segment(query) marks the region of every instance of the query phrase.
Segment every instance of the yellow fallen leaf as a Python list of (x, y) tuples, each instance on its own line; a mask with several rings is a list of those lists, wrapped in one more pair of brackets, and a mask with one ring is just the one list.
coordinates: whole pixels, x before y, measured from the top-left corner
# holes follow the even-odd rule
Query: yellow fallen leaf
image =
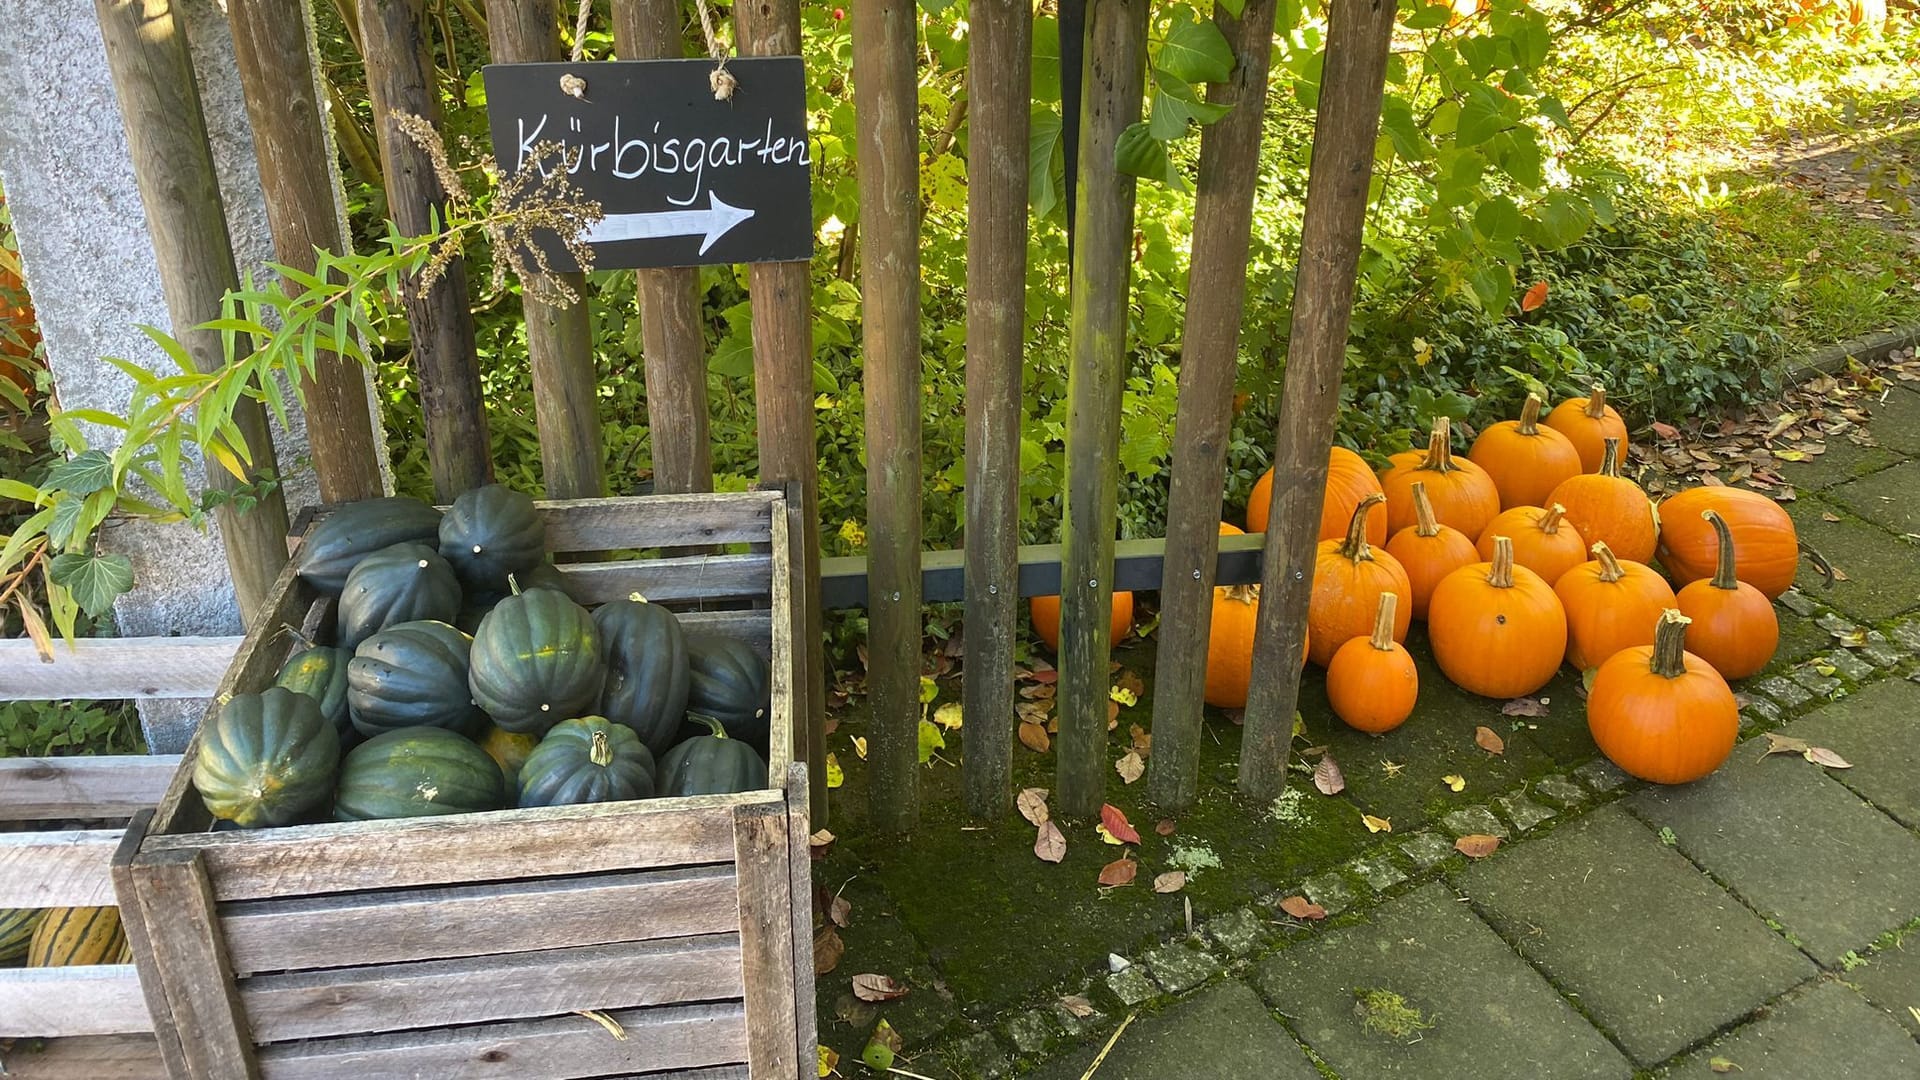
[(963, 717), (963, 709), (961, 704), (957, 702), (949, 702), (936, 708), (932, 715), (933, 721), (941, 726), (950, 730), (957, 730), (962, 727)]
[(1392, 829), (1390, 819), (1378, 817), (1362, 812), (1361, 817), (1368, 830), (1373, 833), (1384, 832), (1391, 833)]
[(835, 754), (831, 752), (826, 757), (826, 766), (827, 786), (831, 789), (841, 787), (844, 782), (844, 771), (839, 763)]
[(921, 675), (919, 683), (919, 703), (924, 704), (930, 704), (938, 695), (938, 685), (933, 678)]
[(818, 1078), (828, 1078), (834, 1075), (840, 1059), (838, 1052), (825, 1045), (817, 1046), (818, 1070)]
[(858, 757), (863, 761), (867, 759), (868, 755), (868, 743), (866, 737), (854, 736), (851, 741)]
[(1132, 707), (1138, 704), (1138, 695), (1130, 689), (1122, 686), (1115, 686), (1110, 689), (1109, 698), (1125, 707)]
[(1463, 791), (1466, 785), (1466, 781), (1464, 777), (1456, 774), (1448, 774), (1441, 778), (1444, 784), (1451, 790), (1457, 793)]
[(1106, 844), (1119, 846), (1125, 843), (1106, 828), (1105, 824), (1096, 824), (1096, 830), (1099, 835)]

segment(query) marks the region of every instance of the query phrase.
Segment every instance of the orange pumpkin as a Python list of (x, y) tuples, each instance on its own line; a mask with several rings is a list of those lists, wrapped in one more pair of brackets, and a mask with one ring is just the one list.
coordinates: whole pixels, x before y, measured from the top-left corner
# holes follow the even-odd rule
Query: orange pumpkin
[(1496, 536), (1492, 561), (1472, 564), (1452, 573), (1436, 587), (1429, 604), (1428, 629), (1432, 652), (1440, 668), (1454, 683), (1471, 692), (1493, 698), (1510, 698), (1534, 692), (1552, 678), (1564, 657), (1567, 632), (1566, 616), (1554, 591), (1535, 572), (1514, 563), (1512, 540)]
[(1564, 400), (1549, 413), (1543, 423), (1567, 437), (1579, 454), (1583, 473), (1599, 472), (1604, 459), (1605, 440), (1609, 438), (1619, 439), (1620, 455), (1624, 457), (1629, 440), (1627, 428), (1618, 412), (1606, 404), (1604, 387), (1596, 384), (1586, 398), (1575, 397)]
[[(1352, 516), (1345, 539), (1323, 541), (1319, 544), (1308, 614), (1310, 661), (1324, 667), (1349, 639), (1369, 635), (1381, 592), (1406, 595), (1410, 588), (1405, 569), (1390, 554), (1373, 548), (1366, 540), (1366, 522), (1371, 510), (1385, 499), (1377, 492), (1363, 499)], [(1410, 612), (1399, 613), (1394, 638), (1403, 641), (1410, 623)]]
[(1568, 625), (1567, 661), (1578, 670), (1592, 669), (1623, 648), (1653, 644), (1654, 627), (1662, 611), (1677, 606), (1674, 591), (1658, 573), (1641, 562), (1619, 560), (1603, 541), (1592, 544), (1593, 560), (1575, 567), (1559, 578), (1554, 587), (1566, 613)]
[(1676, 607), (1691, 620), (1685, 634), (1687, 651), (1706, 661), (1726, 679), (1742, 679), (1757, 673), (1771, 661), (1779, 642), (1779, 624), (1772, 603), (1756, 586), (1736, 579), (1736, 547), (1728, 523), (1712, 508), (1701, 513), (1718, 535), (1717, 570), (1712, 578), (1696, 580), (1680, 589)]
[(1498, 422), (1483, 430), (1470, 448), (1468, 458), (1485, 470), (1494, 482), (1503, 510), (1523, 506), (1545, 506), (1553, 490), (1565, 479), (1582, 473), (1580, 454), (1568, 438), (1555, 429), (1538, 425), (1542, 402), (1537, 395), (1529, 393), (1519, 420)]
[[(1367, 495), (1381, 491), (1380, 483), (1366, 463), (1358, 454), (1344, 447), (1332, 446), (1330, 452), (1318, 536), (1321, 540), (1341, 538), (1355, 509)], [(1247, 531), (1265, 532), (1269, 516), (1274, 472), (1270, 467), (1257, 481), (1249, 497), (1247, 515)], [(1377, 515), (1369, 520), (1369, 543), (1383, 545), (1387, 537), (1387, 522), (1384, 515)]]
[(1712, 773), (1729, 755), (1739, 733), (1738, 707), (1731, 689), (1710, 663), (1684, 650), (1688, 620), (1675, 609), (1660, 616), (1653, 645), (1625, 648), (1603, 663), (1593, 677), (1586, 705), (1590, 732), (1601, 751), (1620, 769), (1640, 779), (1663, 784), (1686, 783)]
[(1435, 418), (1426, 451), (1411, 450), (1391, 456), (1388, 468), (1379, 477), (1387, 502), (1389, 536), (1417, 522), (1411, 491), (1414, 482), (1424, 483), (1437, 522), (1453, 527), (1470, 538), (1476, 538), (1500, 511), (1500, 496), (1491, 478), (1470, 460), (1454, 458), (1451, 453), (1449, 420), (1444, 416)]
[(1386, 549), (1405, 569), (1411, 586), (1410, 603), (1412, 619), (1426, 620), (1431, 591), (1448, 573), (1479, 560), (1479, 555), (1471, 538), (1451, 527), (1437, 522), (1426, 494), (1424, 482), (1416, 481), (1411, 486), (1416, 518), (1415, 524), (1395, 532)]
[(1418, 696), (1418, 677), (1415, 665), (1407, 650), (1393, 639), (1398, 598), (1393, 592), (1381, 593), (1371, 635), (1348, 640), (1335, 654), (1326, 671), (1326, 687), (1334, 712), (1348, 725), (1365, 733), (1380, 734), (1400, 726), (1411, 714)]
[(1715, 574), (1719, 555), (1717, 531), (1705, 523), (1702, 513), (1709, 508), (1719, 513), (1730, 530), (1737, 550), (1735, 573), (1738, 580), (1752, 584), (1770, 599), (1775, 599), (1792, 585), (1797, 567), (1798, 543), (1793, 520), (1772, 499), (1745, 489), (1718, 486), (1690, 489), (1669, 497), (1658, 507), (1661, 532), (1658, 558), (1676, 582), (1682, 585)]
[(1658, 540), (1658, 521), (1650, 499), (1638, 485), (1618, 473), (1622, 443), (1610, 437), (1606, 442), (1600, 472), (1571, 477), (1553, 489), (1550, 499), (1566, 508), (1566, 517), (1587, 543), (1605, 542), (1618, 558), (1645, 563), (1652, 562)]
[(1507, 536), (1512, 539), (1516, 564), (1533, 571), (1549, 584), (1556, 583), (1561, 576), (1584, 561), (1586, 546), (1577, 530), (1564, 520), (1565, 508), (1557, 503), (1545, 509), (1528, 506), (1518, 507), (1502, 512), (1480, 537), (1477, 547), (1480, 558), (1491, 562), (1495, 536)]
[[(1030, 616), (1034, 631), (1049, 648), (1057, 652), (1062, 601), (1058, 595), (1030, 597)], [(1131, 629), (1133, 614), (1133, 594), (1127, 591), (1113, 593), (1110, 620), (1110, 641), (1118, 644)]]

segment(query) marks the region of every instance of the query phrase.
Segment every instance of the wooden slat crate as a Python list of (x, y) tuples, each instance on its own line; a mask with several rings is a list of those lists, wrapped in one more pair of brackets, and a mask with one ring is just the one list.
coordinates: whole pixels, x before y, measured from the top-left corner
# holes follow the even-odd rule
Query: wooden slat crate
[[(180, 763), (177, 757), (131, 756), (0, 760), (0, 882), (0, 907), (114, 906), (116, 900), (109, 871), (124, 830), (116, 825), (160, 800)], [(51, 1080), (148, 1080), (161, 1075), (163, 1066), (134, 964), (57, 968), (0, 968), (0, 1075)], [(92, 827), (65, 827), (79, 821)]]
[[(772, 661), (771, 762), (766, 788), (738, 794), (212, 833), (210, 819), (182, 765), (136, 846), (113, 869), (170, 1075), (183, 1078), (594, 1077), (784, 1080), (813, 1075), (815, 1054), (806, 767), (792, 760), (797, 671), (805, 671), (791, 539), (801, 535), (785, 498), (776, 491), (541, 503), (555, 551), (607, 553), (602, 559), (561, 566), (574, 597), (588, 605), (637, 591), (679, 610), (683, 624), (748, 640)], [(237, 655), (214, 701), (267, 687), (295, 644), (283, 627), (316, 627), (328, 603), (288, 571)], [(753, 544), (749, 554), (670, 556), (673, 548)], [(620, 556), (667, 548), (657, 559)]]

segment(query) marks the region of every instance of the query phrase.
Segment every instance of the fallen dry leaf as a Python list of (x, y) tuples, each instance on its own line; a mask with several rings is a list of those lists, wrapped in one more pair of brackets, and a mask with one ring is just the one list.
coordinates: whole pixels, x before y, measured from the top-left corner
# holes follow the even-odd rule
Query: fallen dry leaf
[(1116, 761), (1116, 769), (1125, 784), (1132, 784), (1144, 776), (1145, 766), (1138, 753), (1131, 750)]
[(814, 963), (816, 976), (831, 973), (838, 965), (845, 953), (845, 945), (834, 926), (826, 926), (816, 933), (814, 940)]
[(1073, 1017), (1083, 1019), (1095, 1014), (1095, 1009), (1089, 999), (1082, 995), (1067, 995), (1060, 998), (1060, 1003)]
[(1781, 735), (1772, 732), (1764, 733), (1768, 744), (1762, 756), (1763, 757), (1778, 753), (1807, 754), (1813, 747), (1805, 740)]
[(1826, 522), (1835, 523), (1841, 522), (1842, 518), (1838, 515), (1828, 512), (1822, 512), (1821, 519)]
[(824, 847), (832, 845), (836, 839), (835, 835), (828, 830), (822, 829), (815, 832), (810, 836), (809, 841), (811, 847)]
[(1327, 913), (1323, 906), (1309, 901), (1304, 896), (1294, 895), (1283, 899), (1279, 906), (1285, 913), (1297, 919), (1308, 920), (1320, 920), (1327, 917)]
[(1680, 434), (1679, 429), (1669, 424), (1655, 420), (1651, 426), (1656, 435), (1661, 439), (1670, 440), (1677, 438)]
[(1107, 703), (1108, 707), (1108, 719), (1107, 730), (1111, 731), (1117, 728), (1121, 705), (1110, 697)]
[(851, 904), (844, 896), (834, 895), (828, 905), (827, 916), (834, 925), (844, 928), (850, 924)]
[(1549, 715), (1547, 704), (1544, 700), (1528, 696), (1524, 696), (1509, 700), (1502, 706), (1502, 714), (1511, 717), (1545, 717)]
[(1050, 811), (1047, 803), (1048, 789), (1036, 788), (1023, 789), (1018, 795), (1015, 802), (1018, 812), (1028, 821), (1036, 826), (1042, 825), (1050, 819)]
[(1136, 878), (1138, 866), (1137, 860), (1124, 856), (1102, 867), (1098, 880), (1099, 885), (1106, 887), (1118, 887), (1131, 884)]
[(1466, 785), (1466, 781), (1464, 777), (1456, 774), (1448, 774), (1441, 778), (1443, 783), (1451, 790), (1457, 793), (1463, 791)]
[(1066, 849), (1066, 839), (1056, 824), (1050, 820), (1045, 820), (1038, 827), (1034, 850), (1035, 855), (1043, 861), (1057, 864), (1063, 859)]
[(963, 712), (962, 705), (956, 701), (943, 704), (933, 711), (932, 718), (933, 722), (950, 730), (957, 730), (962, 727), (963, 719)]
[(1176, 831), (1177, 825), (1173, 819), (1161, 819), (1156, 825), (1155, 830), (1158, 835), (1164, 837), (1172, 835)]
[(867, 759), (868, 755), (868, 741), (865, 737), (859, 736), (853, 736), (850, 740), (858, 758), (863, 761)]
[(1333, 755), (1329, 752), (1322, 755), (1313, 772), (1314, 786), (1324, 795), (1331, 796), (1336, 795), (1345, 789), (1346, 785), (1343, 773)]
[(1036, 753), (1046, 753), (1050, 748), (1051, 741), (1044, 725), (1029, 721), (1023, 721), (1019, 726), (1018, 735), (1022, 744)]
[(1132, 724), (1130, 728), (1131, 747), (1135, 753), (1144, 758), (1150, 755), (1152, 738), (1150, 733), (1139, 724)]
[(1121, 842), (1138, 845), (1141, 841), (1138, 833), (1130, 824), (1124, 813), (1110, 804), (1103, 804), (1101, 810), (1101, 825), (1114, 837)]
[(837, 1066), (840, 1061), (840, 1054), (828, 1046), (821, 1044), (817, 1048), (817, 1058), (819, 1067), (818, 1074), (819, 1078), (829, 1078), (837, 1075)]
[(1137, 703), (1140, 696), (1144, 695), (1145, 689), (1144, 679), (1138, 674), (1129, 668), (1121, 668), (1113, 680), (1114, 686), (1127, 692), (1133, 697), (1134, 701), (1126, 703), (1130, 705)]
[(1362, 812), (1361, 816), (1364, 824), (1369, 831), (1374, 833), (1383, 832), (1392, 833), (1392, 827), (1390, 819), (1382, 818)]
[(1155, 877), (1152, 888), (1154, 892), (1164, 894), (1177, 892), (1184, 888), (1187, 881), (1187, 876), (1184, 871), (1175, 870), (1163, 873)]
[(1543, 280), (1537, 282), (1524, 293), (1520, 302), (1522, 312), (1531, 312), (1543, 306), (1547, 299), (1549, 287), (1547, 282)]
[(1850, 763), (1833, 751), (1824, 747), (1810, 747), (1803, 755), (1804, 759), (1815, 764), (1834, 769), (1846, 769), (1852, 767)]
[(1504, 753), (1504, 739), (1490, 728), (1483, 725), (1476, 728), (1475, 735), (1476, 745), (1488, 752), (1495, 755), (1500, 755)]
[(886, 975), (871, 973), (866, 973), (853, 976), (851, 981), (855, 996), (864, 1002), (881, 1002), (894, 1000), (907, 995), (911, 989)]
[(1457, 850), (1470, 858), (1477, 859), (1484, 858), (1492, 854), (1500, 845), (1500, 838), (1487, 834), (1470, 834), (1459, 838), (1454, 845)]
[(1709, 1059), (1709, 1070), (1716, 1074), (1728, 1074), (1740, 1068), (1737, 1064), (1725, 1057), (1716, 1056)]

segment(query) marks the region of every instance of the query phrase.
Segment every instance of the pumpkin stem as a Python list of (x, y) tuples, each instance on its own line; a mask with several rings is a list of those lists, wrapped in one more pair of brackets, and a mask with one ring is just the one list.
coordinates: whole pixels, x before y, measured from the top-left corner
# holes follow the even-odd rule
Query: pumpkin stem
[(1714, 527), (1718, 539), (1716, 569), (1710, 583), (1715, 589), (1736, 590), (1738, 586), (1734, 545), (1729, 526), (1715, 510), (1709, 509), (1702, 512), (1702, 517)]
[(1359, 503), (1351, 517), (1346, 537), (1339, 550), (1341, 555), (1355, 562), (1373, 561), (1372, 550), (1366, 539), (1366, 522), (1372, 508), (1386, 500), (1381, 492), (1371, 492)]
[(1497, 535), (1494, 539), (1494, 554), (1487, 580), (1493, 588), (1514, 588), (1514, 555), (1511, 538)]
[(508, 582), (511, 595), (516, 596), (522, 595), (522, 590), (518, 581), (516, 574), (508, 573)]
[(1376, 615), (1370, 641), (1371, 647), (1383, 651), (1391, 651), (1394, 647), (1394, 636), (1395, 620), (1398, 598), (1394, 592), (1386, 591), (1380, 594)]
[(604, 730), (593, 730), (591, 734), (591, 741), (589, 755), (589, 760), (598, 767), (605, 768), (611, 765), (613, 761), (613, 752), (607, 734)]
[(1451, 459), (1450, 436), (1450, 421), (1445, 415), (1435, 417), (1432, 426), (1426, 458), (1418, 468), (1446, 474), (1457, 469)]
[(1524, 436), (1538, 436), (1537, 424), (1543, 403), (1538, 394), (1530, 392), (1523, 406), (1522, 412), (1517, 424), (1517, 432)]
[(1594, 420), (1604, 419), (1606, 404), (1606, 392), (1604, 386), (1596, 383), (1591, 389), (1583, 414)]
[(1251, 605), (1258, 602), (1261, 587), (1257, 584), (1246, 584), (1226, 587), (1224, 591), (1227, 598), (1239, 603)]
[(1591, 546), (1591, 551), (1600, 565), (1598, 580), (1607, 583), (1618, 582), (1624, 578), (1625, 572), (1616, 557), (1604, 541), (1597, 541)]
[(1563, 505), (1554, 502), (1535, 522), (1542, 532), (1552, 536), (1556, 534), (1564, 518), (1565, 510)]
[(729, 737), (726, 732), (723, 725), (715, 718), (699, 713), (690, 712), (685, 715), (687, 720), (700, 724), (708, 728), (713, 737), (724, 739)]
[(1430, 538), (1438, 535), (1439, 527), (1423, 482), (1415, 481), (1411, 488), (1416, 517), (1416, 535), (1425, 538)]
[(1620, 441), (1619, 437), (1606, 437), (1603, 441), (1603, 461), (1598, 474), (1616, 478), (1620, 476), (1619, 467)]
[(1650, 666), (1652, 673), (1671, 679), (1686, 674), (1684, 659), (1685, 651), (1685, 630), (1692, 620), (1675, 609), (1664, 609), (1656, 625), (1656, 634)]

